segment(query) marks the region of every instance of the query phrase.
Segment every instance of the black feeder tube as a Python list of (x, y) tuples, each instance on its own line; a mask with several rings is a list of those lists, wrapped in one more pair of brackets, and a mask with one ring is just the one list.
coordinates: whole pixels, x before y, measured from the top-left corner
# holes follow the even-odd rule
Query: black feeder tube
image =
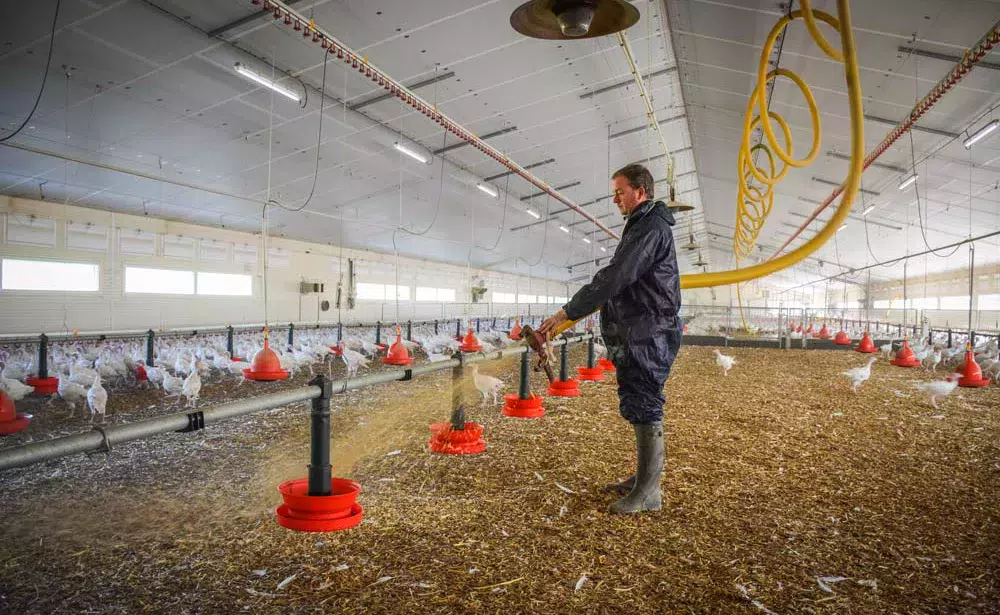
[(234, 330), (231, 325), (227, 325), (227, 351), (231, 358), (234, 356)]
[(461, 328), (461, 319), (456, 319), (456, 337), (462, 337)]
[(294, 337), (294, 324), (290, 322), (288, 329), (287, 343), (289, 348), (293, 347)]
[(155, 333), (151, 328), (147, 333), (146, 346), (146, 365), (151, 368), (154, 364), (154, 347)]
[(563, 382), (568, 381), (568, 344), (563, 344), (560, 348), (560, 357), (559, 380)]
[(519, 372), (519, 384), (518, 397), (522, 400), (526, 400), (531, 398), (529, 368), (529, 352), (526, 351), (520, 355)]
[(587, 367), (591, 369), (595, 368), (595, 340), (593, 334), (588, 341)]
[(480, 332), (481, 323), (481, 319), (477, 317), (476, 322), (476, 333), (479, 334)]
[(412, 341), (412, 320), (407, 320), (406, 338), (408, 341)]
[(452, 368), (452, 377), (451, 381), (452, 389), (452, 412), (450, 420), (452, 429), (456, 431), (463, 431), (465, 428), (465, 419), (463, 397), (464, 363), (462, 354), (458, 352), (459, 356), (459, 364)]
[(381, 322), (377, 320), (375, 330), (375, 344), (378, 345), (381, 343)]
[(337, 338), (338, 346), (342, 340), (342, 333), (343, 327), (342, 323), (338, 321), (337, 330)]
[(39, 379), (48, 379), (48, 360), (47, 351), (48, 337), (43, 332), (39, 338), (38, 364), (37, 375)]
[(310, 463), (308, 467), (308, 495), (313, 496), (331, 496), (332, 469), (330, 462), (330, 441), (331, 433), (330, 400), (332, 396), (332, 389), (331, 382), (326, 376), (320, 375), (309, 381), (310, 385), (318, 387), (322, 391), (319, 397), (312, 399), (310, 445)]
[(435, 319), (433, 323), (434, 325), (434, 334), (437, 335), (439, 334), (439, 323), (437, 319)]

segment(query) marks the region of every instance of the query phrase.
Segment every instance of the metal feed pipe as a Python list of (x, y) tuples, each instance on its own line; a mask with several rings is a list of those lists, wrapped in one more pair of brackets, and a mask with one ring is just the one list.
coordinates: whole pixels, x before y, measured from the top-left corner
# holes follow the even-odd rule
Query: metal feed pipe
[[(881, 143), (866, 156), (862, 168), (866, 169), (891, 146), (899, 137), (908, 132), (925, 113), (932, 107), (978, 63), (995, 46), (1000, 42), (1000, 20), (990, 28), (949, 72), (931, 90), (925, 97), (916, 103), (907, 117), (888, 133)], [(775, 259), (789, 245), (840, 195), (843, 189), (843, 184), (832, 192), (791, 236), (772, 254), (769, 260)]]
[[(108, 451), (116, 444), (172, 432), (193, 432), (234, 417), (318, 398), (323, 394), (323, 388), (314, 385), (260, 396), (188, 412), (183, 412), (126, 424), (94, 427), (92, 431), (17, 446), (0, 450), (0, 471), (26, 466), (81, 453)], [(526, 345), (496, 351), (471, 355), (460, 354), (460, 358), (422, 365), (403, 370), (389, 370), (357, 378), (331, 382), (331, 389), (335, 394), (394, 381), (409, 381), (415, 376), (526, 353), (530, 350)], [(589, 340), (594, 334), (583, 334), (554, 341), (551, 346), (564, 346)]]

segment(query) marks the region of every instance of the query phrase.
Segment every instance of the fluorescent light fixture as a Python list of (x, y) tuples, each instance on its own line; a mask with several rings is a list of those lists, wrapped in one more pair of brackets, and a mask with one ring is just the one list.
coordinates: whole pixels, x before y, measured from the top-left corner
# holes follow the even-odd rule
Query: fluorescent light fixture
[(898, 186), (899, 190), (904, 190), (911, 185), (917, 181), (918, 175), (914, 173), (902, 181)]
[(234, 70), (241, 75), (261, 85), (287, 97), (296, 102), (301, 102), (301, 96), (297, 93), (267, 78), (262, 76), (238, 62), (234, 66)]
[(525, 209), (526, 213), (536, 219), (540, 219), (540, 217), (541, 217), (539, 213), (531, 209)]
[(837, 232), (839, 232), (843, 230), (843, 229), (847, 227), (847, 224), (845, 223), (839, 227)]
[(559, 228), (559, 230), (564, 231), (562, 232), (568, 233), (570, 232), (569, 229), (564, 226), (560, 225)]
[(870, 205), (862, 212), (862, 216), (867, 216), (875, 207), (874, 203)]
[(1000, 128), (1000, 120), (995, 119), (984, 126), (963, 141), (963, 144), (966, 149), (970, 149), (972, 145), (983, 139), (990, 134), (999, 128)]
[(498, 191), (491, 186), (487, 184), (481, 183), (477, 183), (476, 187), (483, 192), (494, 198), (498, 198)]
[(584, 237), (583, 239), (582, 237), (582, 241), (587, 244), (590, 244), (591, 242), (588, 238)]
[(607, 251), (605, 247), (603, 246), (600, 247), (600, 248), (602, 252), (606, 252)]
[(399, 151), (422, 163), (426, 164), (430, 164), (430, 158), (400, 142), (394, 142), (394, 148)]

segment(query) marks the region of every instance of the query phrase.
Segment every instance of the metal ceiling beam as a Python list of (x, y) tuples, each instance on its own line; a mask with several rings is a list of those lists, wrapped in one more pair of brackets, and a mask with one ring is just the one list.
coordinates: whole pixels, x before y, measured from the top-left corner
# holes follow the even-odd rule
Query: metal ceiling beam
[[(545, 160), (524, 166), (526, 167), (523, 168), (527, 170), (532, 169), (548, 164), (555, 162), (555, 158), (550, 158)], [(513, 171), (509, 171), (484, 178), (485, 181), (492, 181), (513, 174)]]
[[(230, 31), (246, 24), (254, 22), (259, 20), (266, 16), (270, 17), (270, 13), (266, 13), (258, 10), (246, 16), (223, 25), (208, 32), (208, 36), (213, 37), (222, 37)], [(303, 0), (289, 0), (284, 3), (288, 6), (292, 6), (301, 2)]]
[[(517, 126), (513, 126), (506, 128), (479, 136), (480, 139), (484, 140), (512, 132), (517, 130)], [(447, 146), (443, 147), (433, 151), (436, 156), (444, 153), (470, 145), (465, 141), (464, 141)], [(391, 94), (388, 94), (387, 97), (395, 97)]]
[[(420, 81), (406, 87), (412, 89), (417, 89), (449, 79), (456, 75), (452, 70), (443, 74)], [(355, 103), (348, 105), (348, 108), (355, 111), (364, 107), (386, 100), (394, 98), (392, 94), (386, 93)]]
[[(559, 191), (580, 185), (581, 183), (580, 181), (576, 181), (564, 185), (555, 187), (555, 190)], [(539, 192), (526, 196), (520, 197), (521, 202), (528, 201), (536, 197), (541, 196), (547, 194), (546, 192)]]
[[(915, 124), (911, 126), (911, 130), (919, 131), (931, 134), (953, 138), (957, 138), (960, 134), (953, 132), (932, 128), (926, 127)], [(866, 114), (863, 116), (867, 120), (894, 126), (898, 125), (899, 122), (890, 119), (872, 115)]]
[[(609, 135), (608, 139), (613, 140), (625, 136), (643, 131), (648, 128), (649, 124), (644, 124), (644, 125)], [(662, 125), (674, 121), (681, 120), (685, 120), (687, 116), (683, 115), (676, 116), (658, 121), (657, 124)]]
[[(870, 220), (865, 217), (852, 215), (848, 215), (849, 219), (865, 222), (876, 226), (880, 226), (899, 231), (904, 229), (898, 226)], [(811, 216), (795, 212), (789, 212), (789, 214), (798, 217), (807, 219)], [(814, 221), (824, 225), (826, 221), (815, 219)]]
[[(877, 162), (873, 162), (871, 166), (893, 171), (899, 173), (908, 173), (910, 169), (889, 164)], [(852, 160), (849, 155), (848, 155), (833, 151), (828, 151), (825, 155), (838, 159), (848, 161)]]
[[(838, 182), (814, 176), (810, 179), (815, 182), (836, 187), (841, 186), (842, 182)], [(864, 189), (860, 189), (859, 191), (870, 196), (880, 196), (880, 192)], [(800, 196), (800, 200), (817, 204), (821, 204), (821, 201), (810, 200)]]
[[(941, 60), (953, 63), (958, 63), (963, 59), (962, 56), (942, 53), (905, 46), (899, 46), (898, 51), (902, 53), (907, 53), (918, 56)], [(1000, 63), (979, 61), (976, 66), (1000, 71)]]
[[(579, 96), (580, 99), (585, 99), (604, 93), (634, 84), (634, 80), (630, 78), (630, 79), (585, 93)], [(673, 66), (653, 72), (646, 76), (646, 78), (650, 78), (666, 74), (677, 70), (677, 66)]]

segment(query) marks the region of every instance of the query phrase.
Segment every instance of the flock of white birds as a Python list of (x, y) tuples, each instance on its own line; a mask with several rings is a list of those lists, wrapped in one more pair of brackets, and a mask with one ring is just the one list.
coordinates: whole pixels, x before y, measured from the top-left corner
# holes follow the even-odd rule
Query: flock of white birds
[[(965, 346), (947, 348), (938, 343), (930, 344), (922, 340), (909, 346), (926, 371), (936, 372), (940, 365), (950, 374), (943, 380), (924, 382), (913, 382), (914, 387), (927, 395), (934, 408), (938, 410), (937, 399), (949, 396), (958, 387), (958, 381), (964, 374), (957, 372), (965, 363)], [(973, 351), (975, 360), (980, 366), (984, 378), (991, 378), (995, 383), (1000, 374), (1000, 348), (996, 339), (982, 341)], [(852, 391), (857, 393), (859, 387), (871, 378), (873, 365), (879, 358), (871, 355), (865, 364), (839, 373), (850, 380)], [(722, 353), (718, 348), (713, 351), (716, 365), (722, 369), (724, 377), (736, 364), (735, 358)], [(879, 347), (884, 359), (889, 360), (901, 348), (901, 343), (891, 341)]]
[[(166, 398), (184, 398), (187, 407), (196, 407), (203, 381), (237, 380), (244, 384), (243, 370), (251, 367), (250, 361), (263, 346), (263, 336), (258, 332), (236, 333), (233, 346), (236, 359), (227, 350), (224, 334), (205, 334), (193, 336), (166, 335), (156, 338), (153, 366), (145, 365), (146, 352), (145, 339), (82, 340), (50, 343), (48, 355), (49, 373), (59, 379), (57, 397), (65, 403), (72, 418), (78, 406), (88, 408), (91, 422), (105, 417), (110, 388), (126, 394), (131, 387), (151, 386), (162, 389)], [(293, 375), (303, 370), (312, 374), (320, 367), (332, 377), (333, 364), (339, 361), (345, 365), (347, 377), (356, 377), (359, 372), (371, 368), (373, 360), (384, 354), (385, 346), (394, 342), (396, 337), (383, 328), (380, 341), (384, 346), (377, 346), (375, 327), (345, 327), (338, 342), (336, 328), (296, 330), (290, 347), (283, 332), (270, 334), (270, 347), (277, 354), (282, 368)], [(16, 402), (34, 391), (24, 380), (37, 372), (37, 343), (9, 345), (0, 349), (0, 388)], [(401, 339), (411, 354), (420, 349), (428, 362), (447, 360), (459, 349), (460, 342), (442, 327), (435, 334), (433, 325), (413, 325), (412, 340)], [(506, 332), (486, 326), (477, 336), (485, 352), (511, 344)], [(486, 378), (495, 401), (499, 389), (489, 376), (475, 374), (477, 387)]]

